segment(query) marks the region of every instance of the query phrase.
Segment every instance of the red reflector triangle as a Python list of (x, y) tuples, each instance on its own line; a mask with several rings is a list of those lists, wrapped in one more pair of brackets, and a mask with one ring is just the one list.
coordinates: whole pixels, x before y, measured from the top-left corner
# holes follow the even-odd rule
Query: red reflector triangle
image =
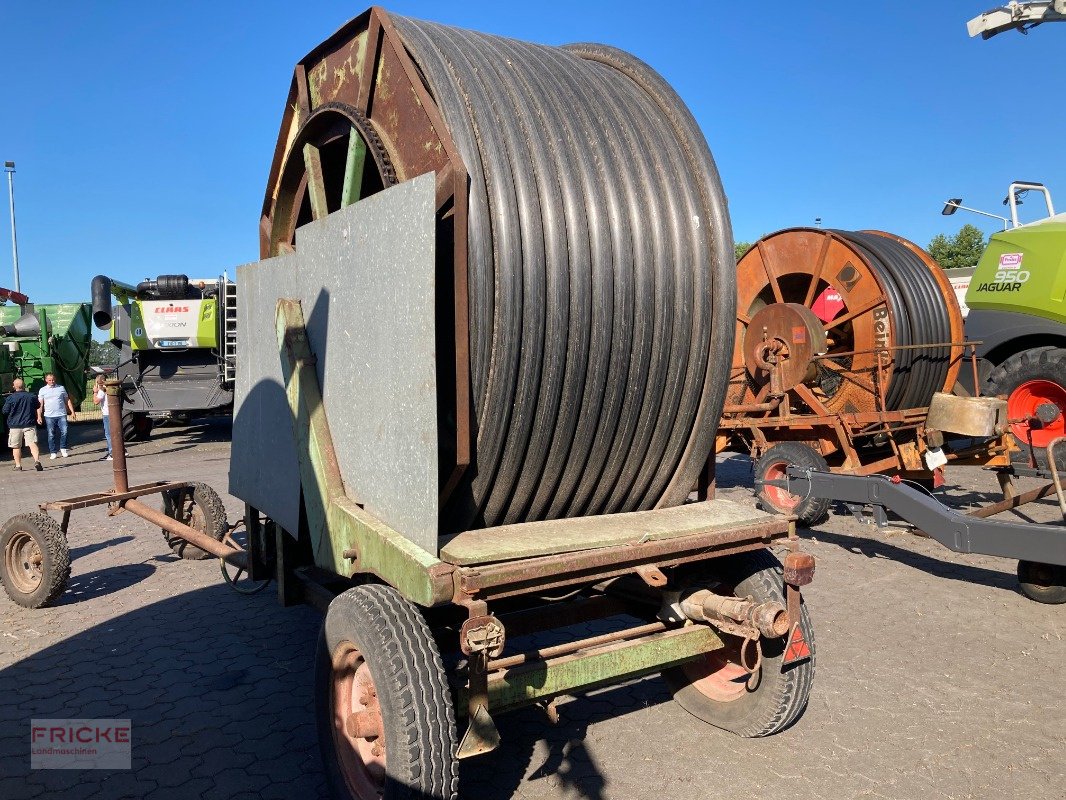
[(793, 629), (785, 655), (783, 660), (786, 664), (806, 658), (811, 657), (811, 650), (805, 639), (802, 631), (798, 623)]

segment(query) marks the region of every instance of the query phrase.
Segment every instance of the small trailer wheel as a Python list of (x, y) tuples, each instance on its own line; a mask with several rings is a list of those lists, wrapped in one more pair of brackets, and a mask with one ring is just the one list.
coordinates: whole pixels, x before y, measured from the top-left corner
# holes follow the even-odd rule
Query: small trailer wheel
[[(806, 607), (802, 605), (800, 627), (811, 652), (809, 658), (782, 666), (786, 637), (762, 640), (762, 662), (754, 673), (743, 666), (739, 637), (724, 636), (730, 641), (727, 647), (663, 672), (663, 676), (677, 703), (688, 712), (707, 723), (745, 737), (767, 736), (782, 730), (798, 718), (806, 708), (815, 670), (815, 645), (812, 625)], [(723, 582), (715, 591), (721, 592), (731, 586), (737, 597), (751, 596), (756, 602), (774, 601), (784, 603), (783, 574), (780, 562), (768, 550), (758, 550), (722, 558), (713, 564), (714, 576)]]
[[(256, 594), (267, 586), (271, 582), (272, 578), (253, 580), (249, 568), (236, 566), (228, 562), (224, 558), (220, 558), (220, 571), (226, 583), (235, 591), (240, 594), (249, 595)], [(236, 552), (244, 552), (250, 559), (249, 546), (249, 532), (242, 521), (235, 526), (236, 530), (228, 530), (221, 541)]]
[(1017, 572), (1021, 590), (1027, 597), (1040, 603), (1053, 604), (1059, 604), (1066, 603), (1066, 567), (1029, 561), (1019, 561)]
[[(809, 468), (828, 472), (828, 465), (824, 458), (810, 446), (799, 442), (781, 442), (767, 449), (755, 463), (754, 469), (756, 481), (767, 480), (782, 481), (787, 480), (787, 468), (792, 465), (805, 469)], [(769, 511), (797, 516), (799, 523), (806, 527), (821, 521), (828, 511), (830, 501), (824, 498), (802, 497), (776, 486), (758, 485), (757, 496), (761, 505)]]
[(320, 634), (315, 669), (316, 714), (319, 743), (331, 796), (359, 800), (432, 798), (436, 800), (453, 800), (459, 796), (456, 733), (451, 697), (440, 655), (429, 628), (416, 607), (389, 586), (363, 585), (344, 592), (330, 603)]
[(64, 592), (71, 572), (69, 547), (66, 536), (57, 522), (46, 514), (36, 512), (21, 514), (10, 518), (0, 530), (0, 578), (9, 597), (17, 604), (30, 608), (40, 608), (51, 603)]
[[(170, 490), (162, 493), (162, 512), (168, 516), (216, 539), (222, 541), (228, 529), (225, 508), (218, 494), (208, 484), (191, 482), (186, 488)], [(163, 529), (163, 536), (174, 553), (184, 559), (200, 560), (214, 556)]]

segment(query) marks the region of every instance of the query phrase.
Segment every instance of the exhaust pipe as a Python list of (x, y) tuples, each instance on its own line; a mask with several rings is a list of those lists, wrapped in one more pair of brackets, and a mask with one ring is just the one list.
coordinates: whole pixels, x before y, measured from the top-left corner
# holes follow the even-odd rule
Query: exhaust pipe
[(112, 280), (104, 275), (97, 275), (91, 282), (92, 317), (94, 325), (101, 330), (108, 329), (112, 322)]

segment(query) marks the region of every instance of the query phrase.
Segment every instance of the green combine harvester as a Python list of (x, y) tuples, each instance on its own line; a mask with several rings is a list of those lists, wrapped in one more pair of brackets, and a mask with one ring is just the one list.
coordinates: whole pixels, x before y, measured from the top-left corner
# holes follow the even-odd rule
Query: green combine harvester
[[(1056, 214), (1049, 190), (1038, 182), (1013, 182), (1004, 203), (1010, 207), (1010, 217), (1001, 217), (1006, 229), (992, 235), (972, 278), (965, 298), (970, 310), (966, 320), (966, 338), (981, 342), (977, 349), (981, 394), (1006, 397), (1012, 430), (1022, 449), (1021, 458), (1040, 468), (1047, 467), (1045, 449), (1055, 438), (1066, 435), (1066, 214)], [(1028, 193), (1041, 193), (1047, 208), (1047, 217), (1025, 224), (1019, 222), (1017, 207)], [(962, 207), (960, 198), (946, 203), (944, 213), (949, 214)]]
[(228, 413), (232, 409), (236, 362), (236, 316), (237, 286), (226, 275), (199, 279), (181, 275), (160, 275), (133, 285), (99, 274), (91, 282), (92, 319), (98, 330), (107, 331), (108, 339), (121, 353), (114, 375), (122, 382), (124, 394), (123, 429), (126, 440), (149, 438), (154, 420), (181, 419), (194, 415)]
[(24, 295), (0, 288), (0, 300), (10, 300), (17, 304), (0, 306), (0, 392), (10, 393), (14, 378), (23, 378), (28, 391), (35, 392), (44, 384), (44, 375), (54, 372), (58, 382), (65, 386), (75, 407), (80, 405), (86, 395), (86, 374), (91, 344), (91, 306), (87, 303), (70, 303), (35, 305)]

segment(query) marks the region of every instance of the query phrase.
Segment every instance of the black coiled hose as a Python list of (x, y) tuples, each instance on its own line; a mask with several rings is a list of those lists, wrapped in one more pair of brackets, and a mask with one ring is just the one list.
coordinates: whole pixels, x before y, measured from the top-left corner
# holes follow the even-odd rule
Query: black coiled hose
[[(934, 345), (952, 342), (951, 320), (942, 291), (929, 269), (916, 254), (903, 244), (886, 236), (864, 232), (834, 231), (862, 252), (883, 283), (896, 322), (894, 345)], [(943, 389), (950, 365), (951, 347), (927, 346), (919, 349), (901, 349), (892, 352), (895, 363), (892, 380), (886, 394), (886, 409), (891, 410), (928, 407), (934, 393)]]
[(714, 162), (696, 123), (678, 97), (656, 73), (631, 55), (599, 45), (545, 47), (398, 17), (392, 17), (443, 116), (470, 175), (468, 236), (471, 375), (477, 441), (471, 475), (445, 511), (444, 529), (643, 509), (682, 502), (710, 452), (727, 385), (735, 315), (735, 272), (725, 200)]

